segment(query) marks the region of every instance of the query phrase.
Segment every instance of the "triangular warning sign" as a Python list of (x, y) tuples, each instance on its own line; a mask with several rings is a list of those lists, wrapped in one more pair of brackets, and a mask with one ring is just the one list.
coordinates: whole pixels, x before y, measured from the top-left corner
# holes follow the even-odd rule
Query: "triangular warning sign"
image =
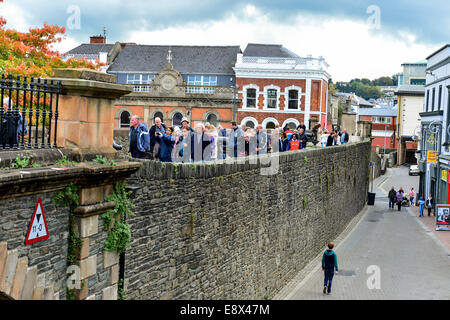
[(42, 203), (41, 198), (39, 197), (33, 214), (27, 235), (25, 241), (26, 245), (48, 239), (49, 237), (48, 229), (44, 211)]

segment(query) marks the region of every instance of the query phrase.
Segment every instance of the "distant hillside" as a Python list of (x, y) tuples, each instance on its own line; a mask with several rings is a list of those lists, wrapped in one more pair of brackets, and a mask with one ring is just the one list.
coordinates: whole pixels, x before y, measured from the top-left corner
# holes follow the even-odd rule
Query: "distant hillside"
[(382, 77), (372, 80), (365, 78), (360, 79), (358, 78), (353, 79), (349, 82), (336, 82), (335, 87), (336, 91), (341, 92), (350, 93), (352, 92), (359, 96), (360, 96), (367, 100), (371, 98), (376, 99), (384, 96), (381, 91), (380, 86), (397, 86), (398, 80), (398, 75), (394, 75), (390, 77), (386, 76)]

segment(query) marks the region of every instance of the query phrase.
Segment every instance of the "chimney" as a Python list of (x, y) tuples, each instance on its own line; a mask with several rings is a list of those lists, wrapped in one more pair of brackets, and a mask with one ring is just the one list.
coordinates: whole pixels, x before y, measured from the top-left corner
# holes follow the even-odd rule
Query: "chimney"
[(90, 44), (104, 44), (106, 43), (106, 39), (105, 37), (100, 35), (101, 36), (91, 36), (90, 39)]

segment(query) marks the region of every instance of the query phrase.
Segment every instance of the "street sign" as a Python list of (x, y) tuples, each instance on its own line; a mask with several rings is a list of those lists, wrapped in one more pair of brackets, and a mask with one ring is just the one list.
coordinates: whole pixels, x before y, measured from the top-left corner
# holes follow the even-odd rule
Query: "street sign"
[(48, 239), (49, 237), (48, 229), (44, 211), (42, 203), (41, 198), (39, 197), (33, 214), (27, 235), (25, 241), (26, 245), (34, 243)]
[(373, 166), (373, 162), (371, 160), (370, 162), (370, 166), (372, 167)]
[(441, 179), (445, 181), (447, 181), (447, 169), (443, 169), (442, 171), (441, 169)]
[(427, 164), (436, 164), (437, 156), (437, 151), (429, 150), (427, 152)]

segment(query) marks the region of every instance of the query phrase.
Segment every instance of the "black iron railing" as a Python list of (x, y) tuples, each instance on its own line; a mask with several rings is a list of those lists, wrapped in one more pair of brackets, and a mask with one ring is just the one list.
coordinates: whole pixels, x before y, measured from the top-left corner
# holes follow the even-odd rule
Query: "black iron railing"
[[(19, 149), (53, 148), (57, 147), (56, 143), (58, 115), (58, 104), (60, 89), (60, 81), (30, 77), (29, 82), (27, 76), (21, 78), (20, 76), (14, 77), (10, 74), (6, 77), (3, 73), (0, 82), (1, 97), (0, 106), (0, 151), (4, 150)], [(51, 139), (52, 135), (54, 139), (53, 146)]]

